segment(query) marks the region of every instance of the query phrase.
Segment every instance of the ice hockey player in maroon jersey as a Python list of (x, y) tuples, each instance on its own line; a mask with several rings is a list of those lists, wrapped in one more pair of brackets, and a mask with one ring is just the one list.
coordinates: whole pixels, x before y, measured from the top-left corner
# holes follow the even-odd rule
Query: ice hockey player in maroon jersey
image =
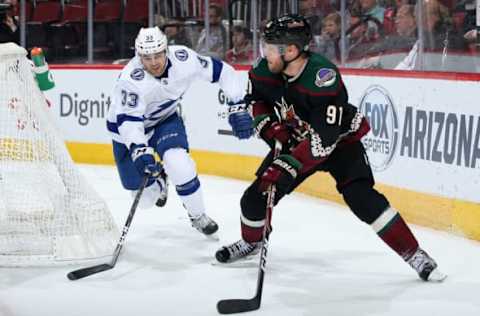
[[(223, 247), (216, 252), (218, 262), (228, 263), (258, 252), (261, 246), (263, 228), (265, 224), (266, 204), (265, 190), (273, 183), (277, 190), (275, 205), (284, 196), (292, 191), (313, 173), (320, 171), (328, 172), (336, 181), (336, 188), (354, 214), (362, 221), (371, 226), (381, 239), (416, 271), (423, 281), (441, 281), (446, 277), (438, 270), (436, 262), (422, 249), (400, 214), (391, 206), (385, 196), (374, 189), (374, 179), (363, 144), (360, 140), (370, 129), (368, 122), (355, 106), (349, 104), (347, 90), (337, 67), (321, 55), (309, 52), (308, 46), (311, 39), (311, 32), (308, 23), (302, 16), (289, 14), (269, 21), (266, 25), (262, 40), (263, 57), (249, 73), (250, 84), (246, 101), (252, 114), (254, 130), (272, 149), (276, 140), (282, 143), (282, 154), (273, 159), (273, 149), (257, 170), (256, 179), (246, 190), (241, 199), (241, 240)], [(229, 121), (233, 128), (234, 135), (240, 135), (249, 127), (248, 111), (237, 107), (230, 110)]]

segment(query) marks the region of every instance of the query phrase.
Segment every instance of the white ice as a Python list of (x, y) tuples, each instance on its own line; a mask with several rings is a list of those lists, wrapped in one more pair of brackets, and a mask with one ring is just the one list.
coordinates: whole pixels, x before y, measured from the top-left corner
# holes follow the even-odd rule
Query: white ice
[[(480, 303), (478, 296), (480, 285), (480, 243), (437, 231), (416, 226), (412, 227), (421, 244), (438, 262), (441, 269), (450, 275), (444, 283), (433, 284), (420, 281), (414, 271), (380, 241), (369, 227), (363, 224), (343, 206), (298, 194), (294, 194), (284, 199), (274, 210), (272, 235), (267, 262), (263, 301), (260, 310), (248, 315), (363, 316), (383, 315), (394, 316), (453, 316), (480, 316)], [(123, 252), (115, 269), (75, 281), (69, 281), (65, 274), (80, 266), (52, 268), (0, 268), (0, 316), (84, 316), (217, 315), (216, 304), (218, 300), (228, 298), (249, 298), (254, 295), (257, 277), (257, 259), (240, 267), (212, 266), (216, 248), (239, 239), (239, 198), (249, 183), (219, 177), (201, 176), (208, 213), (220, 224), (219, 241), (212, 241), (201, 235), (190, 226), (186, 213), (171, 187), (169, 200), (166, 207), (137, 211)], [(88, 180), (107, 201), (119, 227), (123, 227), (131, 202), (131, 196), (121, 188), (117, 175), (113, 167), (82, 166), (81, 170)]]

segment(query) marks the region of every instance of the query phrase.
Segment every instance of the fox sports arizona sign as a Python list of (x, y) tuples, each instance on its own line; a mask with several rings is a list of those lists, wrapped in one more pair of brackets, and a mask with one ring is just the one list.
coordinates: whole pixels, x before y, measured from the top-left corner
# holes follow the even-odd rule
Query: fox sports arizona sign
[(371, 130), (362, 140), (368, 153), (370, 164), (373, 170), (378, 171), (382, 171), (388, 168), (394, 158), (398, 145), (399, 138), (398, 117), (396, 109), (391, 97), (386, 89), (378, 85), (373, 85), (366, 90), (362, 97), (359, 105), (360, 111), (364, 114), (371, 126)]

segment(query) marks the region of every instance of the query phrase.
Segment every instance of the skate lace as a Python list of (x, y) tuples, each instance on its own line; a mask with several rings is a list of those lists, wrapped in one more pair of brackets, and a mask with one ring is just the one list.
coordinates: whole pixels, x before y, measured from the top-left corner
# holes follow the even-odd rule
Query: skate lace
[(253, 245), (242, 240), (240, 240), (228, 246), (227, 248), (230, 253), (231, 257), (242, 257), (249, 254), (250, 253), (255, 249), (255, 245)]

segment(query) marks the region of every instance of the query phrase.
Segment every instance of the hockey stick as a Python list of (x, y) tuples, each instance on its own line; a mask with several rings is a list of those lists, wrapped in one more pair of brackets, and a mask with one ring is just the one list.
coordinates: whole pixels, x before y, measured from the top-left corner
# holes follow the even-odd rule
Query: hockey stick
[[(254, 297), (250, 299), (230, 299), (220, 300), (217, 304), (217, 309), (220, 314), (231, 314), (252, 311), (260, 308), (263, 289), (263, 285), (265, 272), (267, 252), (268, 252), (269, 232), (268, 234), (271, 215), (273, 211), (276, 189), (274, 185), (271, 185), (267, 192), (267, 197), (266, 210), (265, 223), (263, 231), (263, 235), (262, 246), (258, 271), (258, 275), (256, 293)], [(279, 156), (281, 149), (281, 143), (276, 140), (274, 151), (274, 159)]]
[(68, 279), (72, 280), (76, 280), (101, 272), (114, 268), (119, 256), (125, 240), (127, 234), (143, 192), (148, 182), (149, 175), (146, 175), (143, 179), (139, 189), (136, 194), (128, 216), (124, 226), (122, 232), (121, 236), (114, 251), (113, 256), (110, 263), (101, 264), (97, 265), (76, 270), (71, 272), (67, 274)]

